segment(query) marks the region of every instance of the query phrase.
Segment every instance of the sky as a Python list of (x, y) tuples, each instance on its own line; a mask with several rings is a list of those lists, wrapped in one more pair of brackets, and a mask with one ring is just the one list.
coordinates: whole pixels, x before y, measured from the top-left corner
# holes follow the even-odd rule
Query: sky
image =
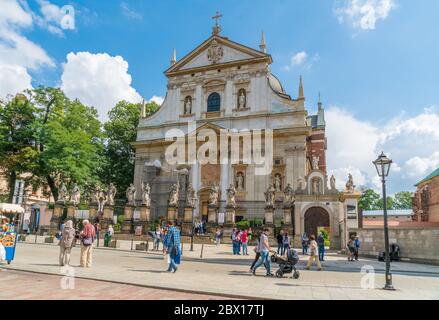
[(354, 183), (380, 190), (380, 184), (372, 162), (383, 149), (394, 161), (388, 183), (390, 194), (403, 190), (414, 191), (414, 184), (439, 166), (439, 18), (439, 0), (414, 0), (231, 0), (83, 0), (79, 1), (49, 0), (0, 0), (0, 98), (27, 88), (43, 85), (61, 87), (70, 98), (78, 98), (84, 103), (96, 107), (102, 120), (106, 120), (109, 109), (122, 99), (138, 103), (143, 98), (161, 103), (166, 93), (166, 78), (163, 72), (169, 67), (173, 47), (179, 60), (211, 35), (212, 17), (218, 10), (223, 16), (220, 21), (223, 35), (234, 41), (257, 49), (264, 30), (268, 51), (273, 57), (272, 72), (278, 77), (289, 94), (296, 97), (299, 75), (303, 76), (307, 110), (315, 113), (319, 91), (326, 113), (328, 148), (328, 173), (336, 175), (338, 188), (343, 188), (349, 172), (353, 173)]

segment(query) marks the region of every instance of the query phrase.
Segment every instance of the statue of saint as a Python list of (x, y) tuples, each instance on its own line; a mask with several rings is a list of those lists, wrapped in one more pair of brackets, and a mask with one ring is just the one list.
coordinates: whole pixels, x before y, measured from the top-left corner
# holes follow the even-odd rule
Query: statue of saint
[(313, 194), (320, 194), (320, 179), (318, 178), (314, 178), (312, 181), (312, 190)]
[(313, 168), (311, 169), (315, 170), (319, 170), (319, 156), (314, 156), (313, 154), (312, 159), (312, 166)]
[(264, 194), (265, 196), (265, 202), (266, 207), (272, 207), (274, 206), (275, 192), (276, 191), (272, 184), (271, 183)]
[(289, 182), (284, 190), (284, 197), (285, 201), (287, 204), (291, 204), (294, 200), (294, 191), (290, 183)]
[(115, 196), (117, 192), (117, 190), (113, 183), (110, 183), (107, 193), (107, 201), (109, 205), (113, 206), (115, 203)]
[(336, 190), (336, 180), (333, 174), (330, 179), (330, 184), (331, 190)]
[(280, 174), (276, 174), (275, 176), (274, 183), (274, 187), (276, 192), (281, 192), (282, 185), (281, 178)]
[(70, 199), (74, 206), (77, 206), (79, 204), (80, 200), (80, 190), (77, 184), (75, 183), (71, 191), (71, 199)]
[(236, 190), (232, 183), (230, 186), (227, 190), (227, 206), (230, 207), (236, 207), (236, 199), (235, 201)]
[(178, 182), (174, 184), (173, 183), (169, 196), (169, 206), (172, 207), (177, 207), (178, 205), (179, 189), (180, 187)]
[(192, 98), (188, 96), (185, 101), (184, 108), (184, 114), (191, 114), (192, 112)]
[(219, 191), (219, 187), (218, 186), (214, 184), (211, 188), (209, 195), (209, 205), (214, 206), (216, 206), (218, 202)]
[(239, 172), (236, 178), (237, 184), (237, 189), (239, 190), (243, 190), (244, 188), (244, 177), (242, 172)]
[(126, 191), (127, 203), (129, 205), (135, 205), (136, 191), (136, 189), (132, 183), (131, 183), (129, 187), (128, 187)]
[(186, 198), (187, 206), (193, 208), (195, 207), (196, 203), (196, 196), (195, 191), (191, 183), (189, 183), (189, 185), (187, 189)]
[(147, 206), (145, 207), (150, 207), (151, 205), (151, 199), (150, 195), (151, 189), (149, 183), (142, 182), (142, 205)]
[(349, 172), (348, 179), (348, 180), (346, 184), (346, 191), (350, 193), (353, 193), (355, 188), (355, 185), (354, 184), (352, 175)]
[(62, 183), (58, 191), (58, 202), (66, 202), (64, 201), (68, 200), (68, 192), (66, 187), (64, 183)]
[(304, 190), (306, 187), (306, 182), (304, 178), (303, 177), (299, 177), (298, 182), (298, 190)]
[(238, 109), (244, 109), (246, 106), (246, 96), (244, 92), (244, 90), (240, 90), (240, 94), (238, 98)]

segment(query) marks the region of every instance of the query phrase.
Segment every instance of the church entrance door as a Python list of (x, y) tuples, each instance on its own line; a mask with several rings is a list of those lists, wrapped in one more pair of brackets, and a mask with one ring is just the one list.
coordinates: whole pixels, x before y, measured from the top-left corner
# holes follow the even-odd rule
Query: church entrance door
[(329, 213), (325, 209), (318, 207), (312, 207), (306, 211), (305, 216), (305, 231), (308, 236), (313, 235), (318, 236), (318, 232), (322, 229), (329, 231), (330, 224), (330, 220)]

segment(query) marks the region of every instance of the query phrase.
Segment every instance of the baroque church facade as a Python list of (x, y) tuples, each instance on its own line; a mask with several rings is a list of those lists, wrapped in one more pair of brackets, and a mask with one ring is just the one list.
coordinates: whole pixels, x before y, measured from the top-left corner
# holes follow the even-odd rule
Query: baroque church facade
[[(197, 203), (195, 210), (195, 218), (215, 224), (222, 224), (227, 200), (227, 191), (232, 185), (236, 191), (236, 221), (243, 220), (264, 219), (266, 203), (265, 192), (270, 185), (275, 189), (274, 221), (280, 222), (291, 221), (295, 245), (299, 245), (302, 233), (315, 234), (323, 227), (329, 232), (331, 248), (344, 248), (350, 228), (358, 228), (358, 194), (354, 191), (352, 181), (345, 191), (339, 192), (335, 186), (335, 179), (327, 176), (324, 108), (319, 101), (317, 114), (309, 116), (305, 103), (304, 89), (300, 77), (297, 97), (293, 98), (285, 90), (282, 84), (270, 71), (271, 55), (267, 53), (264, 34), (257, 50), (233, 41), (221, 34), (221, 28), (216, 24), (210, 37), (177, 62), (175, 51), (171, 60), (171, 66), (164, 72), (168, 79), (166, 98), (158, 111), (149, 117), (142, 113), (138, 128), (137, 139), (133, 144), (136, 150), (134, 186), (140, 191), (142, 183), (149, 183), (151, 187), (151, 216), (157, 218), (166, 217), (168, 197), (171, 186), (178, 181), (180, 186), (178, 212), (179, 217), (183, 217), (186, 204), (186, 187), (191, 184), (196, 193)], [(272, 171), (264, 175), (256, 174), (256, 164), (240, 162), (236, 163), (207, 163), (169, 164), (166, 160), (166, 150), (173, 143), (165, 136), (174, 129), (182, 130), (187, 142), (189, 135), (206, 130), (214, 131), (219, 137), (221, 130), (239, 130), (272, 129), (273, 139)], [(213, 186), (219, 186), (219, 208), (215, 222), (209, 214), (209, 193)], [(285, 217), (284, 203), (285, 197), (284, 191), (287, 186), (292, 189), (294, 194), (290, 217)], [(197, 140), (196, 147), (200, 147), (203, 143)], [(244, 148), (244, 141), (239, 148)]]

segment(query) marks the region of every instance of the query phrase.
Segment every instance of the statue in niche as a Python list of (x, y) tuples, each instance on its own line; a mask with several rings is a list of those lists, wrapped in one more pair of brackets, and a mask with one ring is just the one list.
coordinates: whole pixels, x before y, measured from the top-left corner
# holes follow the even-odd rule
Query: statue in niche
[(272, 207), (274, 206), (275, 198), (275, 189), (272, 184), (270, 184), (267, 189), (265, 193), (264, 192), (265, 198), (265, 203), (266, 207)]
[(218, 202), (219, 191), (219, 187), (215, 184), (213, 184), (210, 191), (209, 196), (209, 205), (214, 206), (216, 206)]
[(188, 97), (186, 97), (184, 104), (184, 112), (185, 116), (187, 113), (188, 115), (192, 113), (192, 99), (189, 95)]
[(353, 193), (355, 188), (354, 181), (353, 182), (353, 177), (349, 172), (348, 179), (348, 180), (346, 184), (346, 191), (350, 193)]
[(235, 201), (236, 190), (232, 183), (230, 186), (227, 190), (227, 206), (232, 207), (236, 207), (236, 199)]
[(149, 207), (151, 206), (151, 195), (150, 197), (151, 189), (149, 183), (142, 182), (142, 205)]
[(319, 156), (314, 156), (313, 154), (312, 159), (312, 169), (315, 170), (319, 170)]
[(294, 200), (294, 191), (290, 183), (289, 182), (284, 190), (284, 195), (285, 203), (287, 204), (291, 204)]
[(169, 198), (169, 206), (172, 207), (176, 207), (178, 206), (178, 202), (179, 188), (180, 187), (178, 182), (174, 184), (173, 184), (170, 191)]
[(312, 182), (312, 193), (315, 194), (320, 194), (320, 190), (321, 180), (318, 178), (314, 178)]
[(117, 192), (117, 190), (113, 183), (110, 183), (107, 193), (107, 201), (108, 205), (113, 206), (115, 203), (115, 196)]
[(66, 187), (64, 183), (62, 183), (58, 191), (58, 202), (64, 202), (68, 200), (68, 192)]
[(193, 208), (195, 207), (196, 203), (196, 196), (195, 191), (191, 183), (190, 182), (187, 189), (186, 198), (187, 206)]
[(77, 184), (75, 183), (71, 191), (71, 199), (70, 199), (74, 206), (77, 206), (79, 204), (80, 200), (80, 190)]
[(336, 180), (333, 174), (330, 179), (330, 184), (331, 190), (335, 190), (336, 188)]
[(280, 174), (276, 174), (274, 180), (274, 187), (276, 192), (281, 192), (282, 188), (282, 183), (281, 176)]
[(306, 182), (304, 178), (303, 177), (299, 177), (298, 182), (298, 190), (304, 190), (306, 187)]
[(127, 188), (126, 192), (127, 204), (130, 205), (135, 205), (136, 191), (136, 189), (132, 183), (131, 183), (129, 187)]
[(239, 91), (238, 102), (238, 109), (244, 109), (246, 106), (246, 96), (244, 88)]
[(243, 190), (244, 188), (244, 176), (242, 172), (239, 172), (237, 175), (236, 179), (237, 189), (239, 190)]

